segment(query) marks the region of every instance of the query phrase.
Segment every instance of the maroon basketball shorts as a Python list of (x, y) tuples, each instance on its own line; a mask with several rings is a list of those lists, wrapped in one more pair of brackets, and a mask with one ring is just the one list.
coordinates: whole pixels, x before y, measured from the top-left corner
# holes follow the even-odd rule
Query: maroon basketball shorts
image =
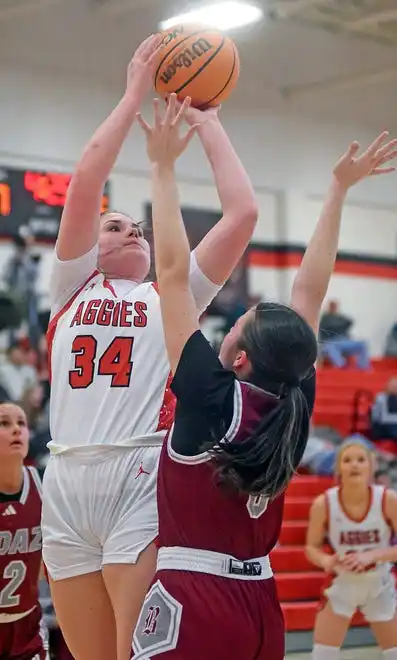
[(41, 612), (40, 607), (36, 607), (35, 610), (23, 618), (13, 622), (0, 622), (0, 658), (7, 658), (7, 660), (47, 660), (48, 656), (46, 635), (41, 622)]
[(284, 622), (276, 591), (274, 578), (246, 580), (183, 570), (158, 570), (143, 605), (133, 638), (133, 660), (142, 660), (159, 656), (159, 660), (211, 660), (284, 660)]

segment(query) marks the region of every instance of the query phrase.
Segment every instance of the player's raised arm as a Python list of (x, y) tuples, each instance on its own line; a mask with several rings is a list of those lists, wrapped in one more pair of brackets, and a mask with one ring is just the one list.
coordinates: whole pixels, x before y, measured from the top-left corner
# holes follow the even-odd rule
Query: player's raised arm
[(148, 155), (152, 165), (152, 213), (156, 269), (166, 343), (171, 369), (174, 373), (186, 340), (199, 328), (196, 304), (190, 286), (190, 249), (180, 209), (174, 166), (176, 160), (185, 149), (196, 131), (197, 126), (192, 126), (184, 136), (180, 136), (180, 124), (191, 99), (187, 98), (178, 110), (175, 94), (171, 94), (165, 116), (162, 118), (158, 99), (154, 103), (154, 124), (151, 128), (139, 115), (139, 121), (146, 135)]
[(387, 173), (394, 171), (394, 167), (384, 166), (397, 156), (397, 139), (386, 142), (389, 132), (382, 132), (361, 156), (357, 156), (359, 146), (358, 142), (353, 142), (347, 151), (337, 163), (334, 169), (331, 184), (324, 203), (323, 209), (312, 237), (307, 248), (293, 285), (291, 299), (291, 306), (306, 319), (316, 333), (321, 309), (333, 270), (337, 254), (342, 212), (347, 193), (350, 187), (369, 176)]
[(185, 116), (190, 125), (197, 125), (197, 131), (214, 174), (215, 182), (223, 213), (221, 220), (207, 234), (196, 248), (195, 253), (198, 265), (204, 274), (215, 284), (222, 285), (228, 278), (240, 260), (254, 232), (258, 215), (258, 209), (252, 184), (218, 117), (218, 108), (213, 108), (203, 111), (190, 107)]
[(120, 102), (95, 133), (87, 145), (75, 169), (69, 189), (62, 217), (57, 244), (57, 255), (60, 260), (67, 261), (78, 258), (91, 250), (97, 244), (99, 229), (99, 219), (104, 186), (124, 142), (136, 117), (136, 113), (152, 85), (152, 72), (160, 38), (152, 35), (139, 46), (129, 65), (128, 70), (126, 90)]

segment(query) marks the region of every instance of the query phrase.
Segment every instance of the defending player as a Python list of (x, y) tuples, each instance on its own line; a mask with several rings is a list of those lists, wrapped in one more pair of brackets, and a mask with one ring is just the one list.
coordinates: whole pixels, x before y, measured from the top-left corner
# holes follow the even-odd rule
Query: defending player
[[(397, 547), (390, 546), (391, 534), (397, 532), (397, 493), (378, 485), (373, 485), (373, 460), (369, 449), (360, 441), (348, 441), (342, 445), (338, 456), (336, 469), (340, 485), (330, 489), (316, 499), (312, 506), (307, 537), (307, 555), (312, 562), (333, 576), (331, 584), (325, 591), (325, 605), (317, 615), (314, 634), (315, 643), (312, 656), (313, 660), (339, 660), (340, 649), (355, 611), (360, 609), (369, 623), (382, 650), (384, 660), (397, 660), (397, 626), (395, 582), (391, 572), (391, 563), (397, 561)], [(326, 554), (322, 549), (326, 539), (332, 548), (333, 554)]]
[(172, 95), (164, 119), (156, 104), (153, 129), (140, 117), (152, 166), (153, 218), (156, 264), (166, 345), (174, 377), (171, 387), (178, 399), (175, 423), (161, 452), (158, 487), (159, 527), (159, 551), (156, 576), (142, 609), (133, 638), (134, 658), (141, 660), (159, 655), (174, 660), (207, 658), (253, 660), (282, 660), (284, 656), (284, 628), (268, 556), (277, 539), (282, 519), (283, 493), (305, 449), (315, 390), (314, 364), (317, 350), (316, 335), (319, 315), (336, 257), (342, 203), (348, 187), (373, 170), (384, 154), (377, 152), (386, 135), (381, 136), (361, 159), (353, 159), (354, 146), (337, 164), (329, 197), (294, 284), (290, 308), (273, 303), (261, 303), (241, 317), (222, 344), (219, 361), (199, 329), (189, 278), (189, 246), (179, 207), (174, 164), (194, 133), (194, 128), (181, 138), (178, 129), (187, 107), (186, 101), (177, 113), (175, 99)]
[(20, 407), (11, 403), (1, 403), (0, 408), (0, 657), (9, 660), (47, 660), (47, 640), (41, 621), (41, 610), (38, 598), (38, 584), (41, 562), (41, 482), (35, 468), (22, 466), (27, 453), (29, 437), (25, 413)]
[[(155, 569), (156, 550), (152, 542), (157, 534), (156, 473), (162, 440), (174, 414), (173, 397), (167, 384), (170, 367), (165, 348), (158, 294), (151, 282), (144, 282), (150, 266), (149, 247), (140, 227), (129, 218), (116, 212), (100, 217), (101, 198), (104, 185), (143, 99), (151, 88), (157, 41), (151, 37), (142, 44), (130, 63), (126, 92), (122, 100), (90, 141), (73, 175), (60, 227), (51, 286), (52, 314), (48, 336), (52, 371), (51, 416), (51, 456), (44, 478), (43, 522), (43, 555), (48, 570), (57, 618), (72, 654), (80, 660), (112, 660), (119, 659), (129, 658), (132, 631)], [(212, 166), (224, 216), (190, 256), (190, 278), (197, 314), (205, 309), (241, 258), (255, 227), (257, 211), (253, 188), (218, 119), (216, 110), (192, 112), (192, 120), (199, 125), (198, 134)]]

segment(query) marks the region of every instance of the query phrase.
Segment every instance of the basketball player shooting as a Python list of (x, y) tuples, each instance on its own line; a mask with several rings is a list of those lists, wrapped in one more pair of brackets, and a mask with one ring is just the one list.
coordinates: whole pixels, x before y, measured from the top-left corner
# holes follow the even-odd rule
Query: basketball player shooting
[[(55, 252), (51, 288), (51, 318), (48, 336), (52, 378), (50, 409), (51, 455), (44, 477), (43, 521), (43, 552), (57, 618), (71, 653), (79, 660), (125, 660), (129, 659), (132, 633), (146, 592), (155, 571), (156, 553), (154, 542), (158, 532), (156, 494), (157, 468), (163, 437), (173, 420), (174, 400), (168, 384), (170, 369), (165, 347), (158, 293), (153, 283), (146, 281), (150, 265), (150, 250), (140, 225), (128, 216), (113, 212), (100, 216), (103, 188), (141, 105), (151, 89), (160, 39), (151, 36), (139, 47), (130, 64), (124, 97), (91, 139), (77, 165), (68, 192)], [(254, 230), (258, 213), (253, 188), (214, 110), (203, 112), (195, 110), (191, 117), (213, 171), (223, 215), (190, 256), (190, 282), (198, 315), (207, 307), (240, 260)]]
[(179, 110), (173, 95), (163, 117), (156, 103), (153, 128), (140, 117), (152, 166), (153, 214), (156, 265), (166, 345), (174, 377), (171, 387), (177, 397), (176, 421), (162, 449), (158, 479), (159, 547), (156, 575), (146, 598), (133, 637), (134, 660), (146, 660), (153, 656), (176, 660), (215, 658), (222, 660), (282, 660), (284, 656), (284, 626), (268, 556), (277, 541), (282, 519), (283, 493), (305, 450), (315, 391), (316, 332), (320, 312), (335, 261), (343, 202), (349, 186), (376, 169), (383, 157), (384, 133), (361, 158), (354, 158), (355, 144), (336, 166), (329, 196), (293, 287), (290, 307), (273, 303), (261, 303), (241, 317), (222, 344), (219, 361), (200, 331), (189, 281), (189, 246), (180, 211), (174, 164), (195, 133), (194, 125), (181, 137), (180, 124), (189, 107), (187, 99)]
[(41, 480), (35, 468), (22, 466), (28, 451), (29, 435), (25, 413), (20, 407), (12, 403), (0, 403), (0, 597), (0, 657), (9, 660), (48, 660), (48, 638), (41, 618), (41, 610), (38, 597), (38, 585), (41, 563)]

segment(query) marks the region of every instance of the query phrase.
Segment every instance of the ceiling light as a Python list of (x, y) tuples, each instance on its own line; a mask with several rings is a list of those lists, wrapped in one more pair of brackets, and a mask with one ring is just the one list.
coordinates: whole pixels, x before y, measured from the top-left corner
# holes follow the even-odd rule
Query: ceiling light
[(233, 1), (227, 1), (203, 6), (180, 15), (175, 16), (160, 23), (161, 30), (166, 30), (178, 24), (194, 23), (206, 25), (221, 30), (227, 30), (242, 27), (260, 20), (263, 16), (263, 11), (257, 6), (243, 2)]

